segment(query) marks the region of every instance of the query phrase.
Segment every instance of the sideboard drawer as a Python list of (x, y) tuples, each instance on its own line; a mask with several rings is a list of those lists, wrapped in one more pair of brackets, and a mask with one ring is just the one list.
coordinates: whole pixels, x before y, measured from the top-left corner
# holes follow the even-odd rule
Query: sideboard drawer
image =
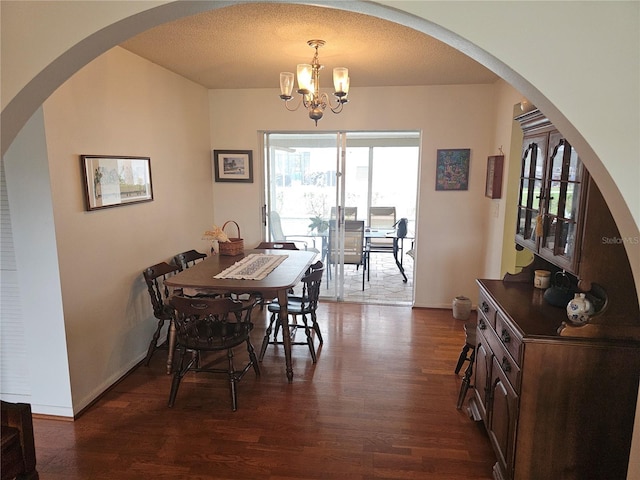
[(496, 324), (495, 331), (497, 335), (518, 365), (522, 365), (522, 338), (516, 332), (501, 312), (497, 312), (496, 319)]
[(496, 321), (496, 316), (497, 308), (495, 304), (488, 297), (483, 290), (480, 290), (480, 296), (478, 306), (478, 311), (481, 315), (488, 323), (491, 327), (495, 329)]
[(490, 328), (486, 328), (481, 332), (491, 350), (496, 361), (503, 371), (504, 376), (506, 376), (512, 387), (518, 393), (520, 389), (520, 366), (517, 360), (514, 359), (494, 330)]

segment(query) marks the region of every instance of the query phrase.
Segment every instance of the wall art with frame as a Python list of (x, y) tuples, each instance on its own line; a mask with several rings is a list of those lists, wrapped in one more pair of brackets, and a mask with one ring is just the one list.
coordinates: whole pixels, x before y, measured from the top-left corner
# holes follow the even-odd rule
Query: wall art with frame
[(492, 199), (497, 199), (501, 198), (502, 183), (503, 175), (503, 169), (504, 155), (496, 155), (494, 156), (489, 156), (487, 162), (486, 182), (485, 191), (485, 196)]
[(469, 181), (470, 149), (437, 149), (437, 155), (436, 178), (436, 190), (468, 190)]
[(150, 157), (142, 157), (96, 155), (80, 155), (85, 191), (85, 207), (87, 211), (114, 207), (152, 201), (153, 197)]
[(253, 183), (253, 171), (252, 150), (214, 150), (213, 155), (215, 182), (236, 182)]

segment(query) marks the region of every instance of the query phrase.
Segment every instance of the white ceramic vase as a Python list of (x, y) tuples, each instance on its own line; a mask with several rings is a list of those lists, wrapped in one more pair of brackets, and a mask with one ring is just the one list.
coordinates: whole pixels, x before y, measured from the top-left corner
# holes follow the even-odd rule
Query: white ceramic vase
[(573, 299), (568, 303), (566, 308), (569, 321), (575, 325), (583, 325), (587, 323), (594, 312), (594, 308), (591, 302), (584, 293), (576, 293)]
[(460, 320), (468, 320), (471, 310), (472, 302), (468, 297), (462, 296), (456, 296), (452, 302), (453, 312), (453, 318)]

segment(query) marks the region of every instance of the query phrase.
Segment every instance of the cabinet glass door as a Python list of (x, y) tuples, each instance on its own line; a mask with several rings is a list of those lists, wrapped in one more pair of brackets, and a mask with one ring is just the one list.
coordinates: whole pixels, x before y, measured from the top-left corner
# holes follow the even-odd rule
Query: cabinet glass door
[(520, 190), (516, 236), (517, 242), (533, 250), (537, 249), (537, 239), (541, 231), (540, 204), (543, 189), (544, 171), (544, 163), (546, 152), (546, 136), (532, 137), (526, 140), (523, 150)]
[(553, 149), (549, 159), (549, 169), (543, 196), (548, 204), (544, 214), (544, 235), (540, 247), (540, 254), (566, 269), (572, 270), (575, 251), (582, 175), (582, 164), (576, 152), (569, 143), (564, 140), (559, 133), (553, 133), (550, 139), (550, 144)]

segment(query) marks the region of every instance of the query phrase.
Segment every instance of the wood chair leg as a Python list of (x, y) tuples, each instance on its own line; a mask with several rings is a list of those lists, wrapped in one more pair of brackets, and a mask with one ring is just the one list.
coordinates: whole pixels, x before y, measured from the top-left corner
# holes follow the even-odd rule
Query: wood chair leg
[(475, 356), (475, 348), (473, 348), (471, 355), (469, 358), (469, 364), (466, 370), (462, 381), (458, 399), (457, 404), (457, 409), (460, 410), (461, 409), (467, 394), (468, 389), (471, 385), (471, 380), (473, 373), (473, 368)]
[(148, 348), (147, 354), (145, 358), (144, 365), (149, 366), (150, 361), (153, 354), (158, 347), (157, 344), (162, 328), (164, 324), (164, 320), (159, 320), (158, 325), (154, 333), (151, 341)]
[(180, 349), (178, 364), (175, 369), (173, 376), (170, 393), (168, 405), (170, 407), (174, 407), (175, 401), (180, 384), (183, 374), (182, 370), (183, 370), (184, 355), (186, 354), (186, 349)]
[(274, 324), (276, 320), (276, 315), (274, 312), (271, 316), (270, 321), (265, 333), (260, 351), (259, 357), (259, 361), (262, 362), (264, 356), (269, 343)]
[(256, 376), (260, 376), (260, 371), (257, 358), (255, 352), (254, 348), (249, 339), (247, 339), (247, 349), (249, 356), (250, 361), (255, 372)]
[(238, 379), (235, 373), (235, 369), (233, 363), (233, 353), (232, 349), (228, 349), (227, 353), (228, 363), (228, 372), (230, 384), (230, 389), (232, 406), (232, 410), (236, 411), (238, 406), (237, 403), (237, 383)]
[(465, 343), (460, 354), (454, 373), (458, 374), (463, 364), (467, 359), (468, 352), (471, 347), (469, 344)]
[(314, 311), (311, 315), (312, 324), (313, 328), (318, 336), (319, 342), (322, 346), (323, 342), (323, 339), (320, 328), (319, 324), (317, 322), (317, 318), (315, 313)]

